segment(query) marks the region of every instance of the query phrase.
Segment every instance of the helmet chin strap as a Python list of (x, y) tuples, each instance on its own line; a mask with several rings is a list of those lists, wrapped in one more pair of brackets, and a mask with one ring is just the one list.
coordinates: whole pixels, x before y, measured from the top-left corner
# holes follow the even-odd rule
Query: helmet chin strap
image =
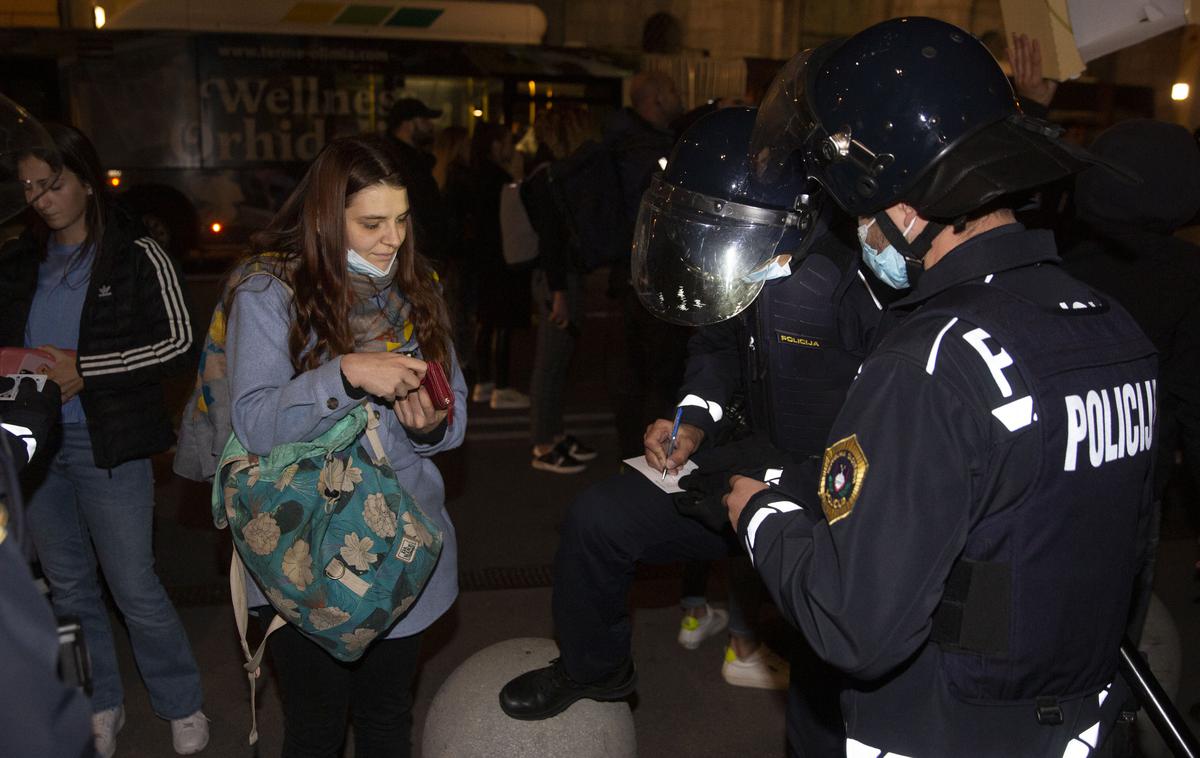
[(930, 221), (916, 238), (910, 241), (906, 239), (904, 233), (895, 224), (885, 211), (880, 211), (873, 216), (885, 237), (901, 255), (905, 260), (910, 283), (914, 286), (924, 270), (923, 259), (931, 247), (934, 239), (946, 228), (945, 224)]

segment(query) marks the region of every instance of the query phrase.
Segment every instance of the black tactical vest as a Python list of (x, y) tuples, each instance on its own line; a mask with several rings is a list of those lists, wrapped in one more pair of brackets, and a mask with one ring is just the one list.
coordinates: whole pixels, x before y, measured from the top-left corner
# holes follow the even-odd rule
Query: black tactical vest
[(823, 452), (829, 430), (844, 401), (849, 386), (865, 356), (860, 349), (845, 345), (839, 330), (838, 320), (844, 276), (856, 276), (849, 252), (837, 247), (829, 252), (813, 251), (789, 278), (769, 282), (755, 304), (747, 354), (750, 383), (749, 405), (755, 429), (767, 429), (775, 446), (796, 454), (813, 457)]

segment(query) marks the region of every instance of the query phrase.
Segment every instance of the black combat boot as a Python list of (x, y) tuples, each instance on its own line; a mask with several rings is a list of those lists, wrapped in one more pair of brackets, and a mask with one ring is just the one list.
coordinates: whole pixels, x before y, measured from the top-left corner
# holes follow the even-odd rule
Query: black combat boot
[(530, 671), (515, 678), (503, 687), (499, 695), (500, 704), (503, 711), (512, 718), (523, 720), (540, 720), (552, 717), (562, 712), (579, 699), (590, 699), (604, 701), (619, 700), (631, 694), (636, 688), (637, 679), (632, 660), (628, 660), (614, 673), (598, 681), (590, 683), (579, 683), (570, 678), (559, 659), (554, 659), (550, 666)]

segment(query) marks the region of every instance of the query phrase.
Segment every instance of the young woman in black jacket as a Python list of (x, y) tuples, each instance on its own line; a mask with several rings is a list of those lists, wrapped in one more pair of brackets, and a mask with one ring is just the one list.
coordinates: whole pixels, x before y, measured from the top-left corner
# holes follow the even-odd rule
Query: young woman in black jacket
[(0, 345), (37, 348), (52, 356), (42, 369), (62, 389), (62, 423), (57, 447), (24, 472), (28, 524), (59, 615), (79, 618), (91, 659), (93, 679), (93, 730), (98, 755), (111, 756), (124, 719), (123, 692), (107, 611), (100, 591), (97, 560), (128, 626), (134, 654), (156, 714), (171, 721), (175, 751), (184, 754), (199, 752), (208, 742), (208, 722), (201, 710), (202, 692), (197, 666), (181, 623), (154, 570), (151, 539), (154, 483), (149, 456), (167, 449), (174, 441), (160, 385), (163, 377), (188, 367), (193, 345), (192, 327), (177, 271), (162, 249), (127, 215), (110, 203), (94, 148), (83, 134), (70, 127), (47, 127), (59, 154), (31, 153), (18, 158), (18, 173), (35, 213), (25, 234), (0, 250)]

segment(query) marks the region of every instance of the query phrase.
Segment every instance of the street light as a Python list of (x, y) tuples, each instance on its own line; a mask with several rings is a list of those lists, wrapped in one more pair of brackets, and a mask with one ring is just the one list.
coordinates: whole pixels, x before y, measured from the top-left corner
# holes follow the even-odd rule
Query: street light
[(1173, 84), (1171, 91), (1171, 98), (1175, 101), (1182, 101), (1187, 100), (1190, 94), (1190, 88), (1188, 83), (1184, 82), (1177, 82)]
[(94, 24), (96, 29), (102, 29), (106, 23), (106, 12), (103, 6), (97, 4), (93, 7), (94, 15)]

